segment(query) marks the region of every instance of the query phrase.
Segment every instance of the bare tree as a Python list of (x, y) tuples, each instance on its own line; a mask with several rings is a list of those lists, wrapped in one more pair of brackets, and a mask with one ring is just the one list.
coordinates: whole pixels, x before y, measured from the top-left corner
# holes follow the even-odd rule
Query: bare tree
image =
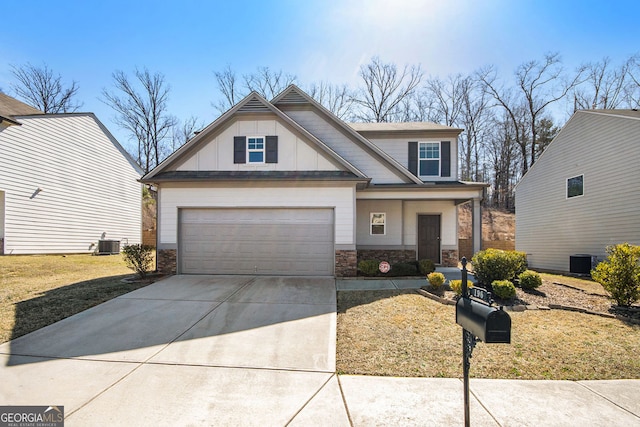
[(627, 71), (628, 83), (625, 89), (625, 96), (629, 108), (633, 108), (637, 109), (640, 108), (640, 54), (638, 54), (629, 59), (628, 63), (629, 65)]
[(584, 82), (576, 87), (573, 92), (574, 111), (581, 109), (613, 109), (618, 108), (624, 103), (625, 89), (627, 86), (631, 60), (627, 61), (617, 68), (612, 67), (610, 58), (606, 57), (600, 61), (593, 63), (589, 63), (584, 66), (586, 78)]
[(115, 91), (102, 90), (103, 101), (116, 111), (116, 122), (130, 133), (131, 138), (137, 140), (137, 153), (132, 153), (146, 174), (162, 160), (162, 155), (167, 152), (166, 146), (169, 142), (176, 119), (167, 112), (167, 101), (170, 88), (165, 82), (164, 77), (161, 73), (151, 74), (146, 67), (143, 71), (136, 69), (135, 74), (136, 81), (130, 81), (127, 75), (121, 71), (116, 71), (112, 74)]
[(218, 88), (224, 99), (219, 100), (216, 104), (212, 103), (212, 105), (218, 109), (220, 113), (223, 113), (232, 107), (240, 100), (242, 96), (239, 91), (236, 74), (228, 64), (227, 67), (221, 71), (214, 71), (214, 74)]
[(492, 206), (509, 210), (514, 208), (514, 187), (520, 175), (520, 164), (517, 160), (518, 154), (513, 140), (514, 134), (514, 129), (511, 123), (511, 119), (506, 112), (502, 118), (496, 120), (493, 125), (494, 133), (493, 137), (488, 139), (488, 143), (486, 147), (486, 152), (489, 168), (492, 172), (492, 179), (489, 198), (489, 202)]
[(439, 118), (437, 121), (448, 126), (453, 126), (457, 121), (462, 109), (463, 86), (465, 78), (460, 74), (455, 75), (450, 75), (444, 80), (437, 77), (428, 79), (425, 84), (427, 94), (433, 101), (433, 107)]
[(250, 92), (255, 91), (268, 100), (272, 99), (290, 85), (296, 83), (297, 79), (295, 75), (285, 73), (281, 70), (277, 71), (273, 71), (268, 67), (258, 67), (256, 72), (243, 76), (245, 88)]
[(82, 104), (78, 104), (74, 100), (79, 88), (76, 82), (72, 81), (70, 86), (65, 87), (62, 82), (62, 78), (59, 74), (55, 75), (53, 71), (45, 64), (40, 67), (28, 63), (21, 66), (10, 65), (10, 72), (18, 82), (10, 85), (17, 96), (33, 107), (38, 109), (45, 113), (63, 113), (74, 112), (78, 110)]
[(311, 84), (308, 90), (309, 95), (339, 118), (345, 120), (353, 114), (352, 109), (353, 101), (353, 97), (351, 92), (347, 85), (336, 85), (326, 82), (321, 81), (320, 83), (315, 83)]
[(361, 111), (356, 113), (356, 118), (363, 121), (376, 122), (385, 122), (394, 121), (400, 113), (402, 103), (412, 96), (423, 77), (420, 66), (405, 66), (400, 72), (394, 63), (382, 63), (379, 57), (373, 57), (370, 63), (360, 67), (359, 75), (364, 83), (364, 88), (360, 90), (354, 99), (355, 103), (361, 107)]
[(473, 181), (482, 181), (486, 178), (482, 167), (484, 160), (484, 147), (493, 127), (495, 119), (489, 106), (489, 98), (473, 77), (469, 76), (460, 81), (461, 101), (461, 110), (459, 115), (458, 124), (464, 131), (459, 138), (460, 143), (461, 179)]
[(205, 125), (199, 119), (194, 116), (192, 116), (181, 122), (177, 120), (175, 126), (173, 126), (171, 140), (170, 153), (178, 149), (196, 135)]
[[(538, 138), (537, 139), (538, 123), (549, 105), (565, 97), (580, 81), (582, 74), (582, 69), (578, 71), (571, 80), (564, 79), (564, 71), (558, 54), (547, 54), (542, 61), (534, 60), (523, 63), (516, 70), (515, 75), (517, 86), (516, 90), (505, 89), (498, 87), (497, 76), (493, 66), (480, 71), (478, 75), (488, 93), (492, 95), (499, 105), (503, 107), (514, 129), (514, 140), (520, 147), (523, 168), (522, 173), (526, 173), (528, 169), (536, 161)], [(524, 117), (517, 112), (522, 110), (524, 111)]]

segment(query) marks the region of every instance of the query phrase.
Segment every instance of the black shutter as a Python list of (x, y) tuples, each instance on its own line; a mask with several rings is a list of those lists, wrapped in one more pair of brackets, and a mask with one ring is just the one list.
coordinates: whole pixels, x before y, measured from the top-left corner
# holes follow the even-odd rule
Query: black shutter
[(265, 163), (278, 163), (278, 136), (266, 136), (266, 144)]
[(246, 163), (246, 136), (234, 136), (234, 163), (237, 164)]
[(418, 142), (408, 142), (408, 168), (410, 172), (417, 176), (418, 174)]
[(451, 177), (451, 156), (450, 141), (441, 141), (441, 177)]

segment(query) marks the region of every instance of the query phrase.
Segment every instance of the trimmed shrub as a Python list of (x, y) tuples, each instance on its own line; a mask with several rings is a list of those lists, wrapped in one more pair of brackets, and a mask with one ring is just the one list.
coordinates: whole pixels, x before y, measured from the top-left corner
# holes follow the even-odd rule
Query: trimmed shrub
[(418, 275), (418, 268), (415, 263), (397, 263), (392, 265), (390, 270), (388, 274), (390, 276), (414, 276)]
[(516, 296), (516, 289), (514, 285), (511, 281), (507, 280), (497, 280), (492, 282), (493, 294), (502, 299), (510, 299)]
[(435, 271), (435, 265), (433, 261), (429, 259), (423, 259), (418, 261), (420, 273), (424, 276), (428, 276), (431, 273)]
[[(462, 280), (449, 280), (449, 285), (454, 292), (459, 296), (463, 295), (462, 294)], [(469, 281), (467, 283), (468, 288), (472, 288), (474, 286), (473, 282)]]
[(590, 272), (593, 279), (602, 285), (605, 290), (609, 293), (611, 299), (621, 306), (629, 306), (640, 299), (640, 246), (634, 246), (627, 243), (606, 247), (608, 256), (606, 260), (598, 264), (595, 269)]
[(496, 280), (512, 280), (518, 277), (518, 275), (525, 271), (527, 266), (526, 259), (526, 253), (515, 251), (507, 251), (490, 248), (476, 253), (472, 259), (474, 275), (479, 282), (486, 285), (490, 284)]
[(363, 260), (358, 263), (358, 268), (364, 275), (369, 276), (374, 276), (378, 274), (379, 270), (379, 262), (375, 260)]
[(122, 252), (125, 262), (129, 268), (133, 269), (137, 273), (140, 278), (145, 278), (148, 272), (150, 271), (153, 260), (153, 255), (154, 247), (149, 245), (139, 244), (135, 244), (133, 245), (128, 245), (123, 247)]
[(526, 270), (518, 276), (519, 282), (520, 287), (524, 289), (535, 289), (542, 285), (542, 280), (540, 276), (537, 272), (530, 270)]
[(445, 277), (442, 273), (438, 272), (433, 272), (427, 275), (427, 279), (432, 287), (435, 289), (439, 289), (444, 283), (445, 281)]

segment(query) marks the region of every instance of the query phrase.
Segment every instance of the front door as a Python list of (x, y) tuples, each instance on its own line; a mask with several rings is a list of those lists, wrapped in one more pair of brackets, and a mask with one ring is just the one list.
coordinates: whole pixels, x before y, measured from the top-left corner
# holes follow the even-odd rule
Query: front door
[(440, 215), (418, 215), (418, 259), (429, 259), (438, 265), (440, 262)]

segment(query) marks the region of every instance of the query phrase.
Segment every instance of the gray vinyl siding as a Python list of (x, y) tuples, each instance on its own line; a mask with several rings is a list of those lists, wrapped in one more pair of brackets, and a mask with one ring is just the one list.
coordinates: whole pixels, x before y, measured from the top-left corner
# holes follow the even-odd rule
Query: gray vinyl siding
[[(550, 270), (569, 271), (570, 256), (576, 254), (590, 254), (602, 259), (606, 256), (605, 251), (606, 246), (624, 242), (640, 245), (640, 194), (638, 187), (640, 176), (640, 120), (616, 117), (586, 112), (577, 112), (518, 185), (516, 189), (516, 248), (527, 253), (531, 267)], [(584, 195), (567, 199), (567, 178), (584, 175)]]
[(375, 138), (369, 137), (369, 140), (405, 167), (409, 169), (408, 142), (412, 141), (427, 142), (435, 142), (450, 141), (450, 176), (446, 177), (432, 176), (424, 177), (423, 181), (453, 181), (457, 180), (458, 172), (457, 162), (458, 154), (458, 146), (456, 138), (447, 138), (419, 137), (414, 136), (410, 137), (390, 138)]
[(372, 178), (372, 183), (379, 184), (390, 184), (407, 183), (407, 178), (401, 176), (389, 166), (378, 160), (374, 154), (366, 149), (359, 143), (353, 140), (340, 131), (330, 123), (315, 112), (311, 110), (289, 110), (286, 114), (344, 158), (368, 176)]
[[(93, 252), (93, 246), (104, 234), (107, 239), (126, 240), (130, 245), (141, 241), (141, 184), (136, 181), (141, 177), (139, 171), (121, 151), (120, 147), (103, 130), (91, 114), (74, 114), (17, 118), (23, 126), (13, 126), (0, 131), (0, 190), (5, 191), (4, 226), (4, 254), (66, 253)], [(36, 194), (38, 188), (43, 190)]]

